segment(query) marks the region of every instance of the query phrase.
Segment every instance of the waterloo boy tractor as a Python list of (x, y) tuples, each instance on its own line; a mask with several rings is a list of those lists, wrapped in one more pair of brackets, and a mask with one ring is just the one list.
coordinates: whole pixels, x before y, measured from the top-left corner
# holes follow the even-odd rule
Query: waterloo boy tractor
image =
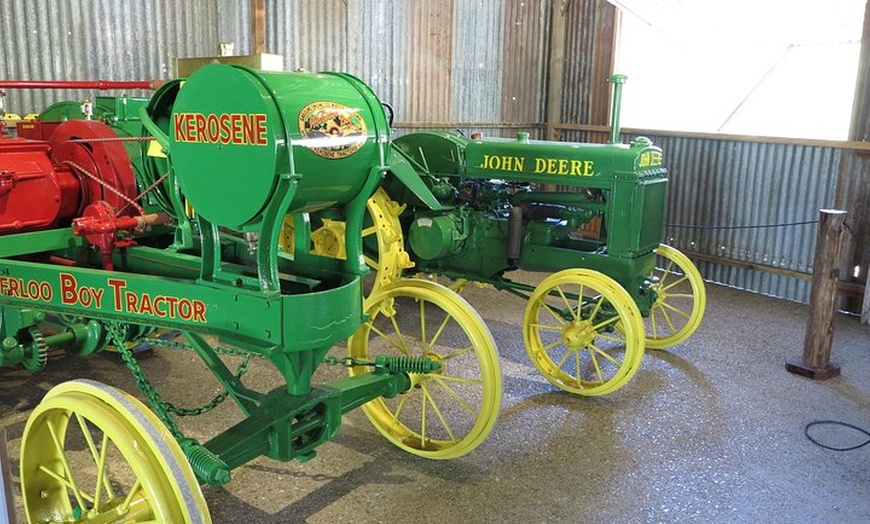
[[(367, 273), (362, 246), (366, 204), (394, 163), (388, 125), (381, 103), (366, 85), (351, 76), (334, 73), (266, 73), (229, 65), (209, 65), (185, 80), (166, 83), (139, 112), (149, 141), (140, 141), (142, 155), (127, 154), (131, 145), (102, 121), (74, 119), (61, 124), (44, 140), (0, 139), (0, 366), (20, 365), (37, 372), (48, 364), (48, 347), (64, 346), (68, 352), (89, 356), (114, 344), (151, 407), (121, 391), (91, 380), (76, 380), (54, 387), (31, 414), (22, 435), (20, 473), (25, 512), (29, 522), (211, 522), (199, 485), (228, 483), (232, 470), (262, 455), (280, 461), (312, 459), (318, 446), (337, 435), (343, 414), (362, 405), (376, 428), (399, 448), (431, 459), (450, 459), (471, 451), (487, 437), (498, 413), (501, 391), (499, 365), (491, 335), (475, 311), (457, 294), (430, 281), (396, 280), (381, 286), (364, 301), (362, 282)], [(146, 336), (153, 326), (181, 331), (185, 342), (169, 341), (161, 346), (192, 350), (199, 356), (240, 411), (239, 421), (204, 443), (185, 436), (174, 415), (185, 413), (160, 395), (130, 351), (127, 344), (159, 344)], [(327, 216), (345, 225), (344, 260), (312, 253), (312, 222), (321, 225)], [(283, 379), (283, 386), (263, 392), (244, 375), (252, 357), (267, 360)], [(315, 386), (311, 378), (323, 362), (349, 367), (352, 375)], [(327, 356), (330, 347), (347, 338), (353, 357)], [(184, 381), (185, 369), (171, 369), (172, 378)], [(292, 215), (292, 233), (281, 226)]]
[[(642, 136), (626, 144), (619, 144), (619, 104), (624, 76), (614, 75), (611, 137), (607, 145), (534, 141), (521, 132), (515, 140), (473, 137), (441, 132), (416, 132), (395, 139), (396, 156), (391, 173), (369, 203), (371, 219), (366, 245), (370, 264), (378, 270), (379, 282), (388, 282), (405, 271), (446, 276), (459, 281), (480, 281), (528, 300), (523, 320), (524, 341), (531, 361), (550, 382), (562, 389), (582, 395), (608, 394), (626, 383), (639, 366), (645, 348), (667, 348), (683, 342), (696, 330), (703, 316), (706, 297), (703, 279), (686, 255), (662, 243), (667, 177), (661, 149)], [(512, 280), (504, 274), (516, 269), (550, 273), (537, 287)], [(330, 237), (327, 224), (321, 232), (323, 237)]]

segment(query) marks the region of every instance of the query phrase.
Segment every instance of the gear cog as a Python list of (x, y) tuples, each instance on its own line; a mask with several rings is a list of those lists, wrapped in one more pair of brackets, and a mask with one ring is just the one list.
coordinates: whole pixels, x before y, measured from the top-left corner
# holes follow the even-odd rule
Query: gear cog
[(43, 333), (38, 328), (30, 328), (29, 333), (32, 340), (29, 346), (29, 353), (24, 359), (22, 363), (26, 369), (32, 373), (36, 373), (40, 372), (45, 368), (48, 358), (48, 352), (49, 348), (45, 341)]

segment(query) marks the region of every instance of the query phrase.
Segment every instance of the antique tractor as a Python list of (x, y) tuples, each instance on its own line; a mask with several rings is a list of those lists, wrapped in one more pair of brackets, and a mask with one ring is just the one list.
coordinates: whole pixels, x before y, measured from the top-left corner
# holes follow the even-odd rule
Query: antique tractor
[[(138, 112), (145, 131), (127, 134), (100, 120), (67, 120), (42, 140), (0, 139), (0, 366), (22, 365), (35, 372), (46, 366), (49, 346), (64, 346), (68, 352), (89, 355), (114, 345), (151, 407), (123, 392), (90, 380), (76, 380), (56, 386), (33, 411), (22, 434), (20, 474), (26, 516), (30, 522), (211, 522), (199, 483), (226, 484), (232, 470), (261, 455), (282, 461), (312, 459), (318, 446), (337, 435), (343, 413), (361, 406), (378, 430), (397, 446), (425, 458), (446, 459), (461, 456), (483, 442), (493, 426), (500, 405), (501, 377), (492, 337), (476, 312), (457, 294), (433, 282), (397, 279), (379, 286), (363, 301), (363, 278), (369, 271), (362, 254), (366, 205), (394, 164), (388, 124), (381, 103), (366, 85), (351, 76), (334, 73), (266, 73), (235, 66), (210, 64), (183, 81), (165, 83)], [(240, 421), (204, 443), (185, 436), (174, 418), (178, 411), (156, 391), (128, 346), (136, 343), (194, 350), (240, 410)], [(344, 259), (318, 254), (312, 230), (331, 220), (342, 223)], [(283, 379), (281, 388), (261, 392), (243, 376), (252, 357), (270, 362)], [(347, 366), (351, 375), (315, 386), (311, 377), (322, 362)], [(149, 337), (159, 327), (180, 331), (184, 343)], [(327, 356), (333, 344), (349, 339), (350, 357)]]
[[(523, 321), (524, 342), (532, 363), (557, 387), (582, 395), (604, 395), (624, 385), (639, 367), (645, 348), (666, 348), (681, 343), (695, 331), (702, 319), (706, 298), (703, 280), (691, 261), (677, 250), (662, 243), (667, 177), (661, 149), (642, 136), (626, 144), (619, 144), (619, 105), (624, 75), (611, 78), (614, 90), (610, 139), (608, 144), (591, 144), (533, 141), (523, 132), (514, 140), (462, 136), (444, 132), (416, 132), (393, 140), (396, 151), (391, 172), (371, 201), (366, 251), (370, 264), (378, 270), (379, 284), (388, 282), (405, 272), (447, 276), (460, 282), (477, 281), (528, 299)], [(552, 273), (535, 287), (511, 279), (505, 274), (515, 269)], [(340, 229), (328, 222), (314, 237), (335, 238)], [(321, 250), (328, 253), (329, 242), (323, 241)]]

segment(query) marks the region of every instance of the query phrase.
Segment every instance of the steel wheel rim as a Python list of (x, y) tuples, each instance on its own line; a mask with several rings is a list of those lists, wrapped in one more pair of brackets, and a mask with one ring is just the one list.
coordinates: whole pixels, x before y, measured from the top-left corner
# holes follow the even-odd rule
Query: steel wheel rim
[(23, 499), (28, 522), (86, 522), (96, 519), (102, 522), (162, 522), (211, 523), (209, 512), (196, 479), (181, 449), (154, 415), (139, 401), (124, 393), (94, 381), (76, 380), (61, 384), (50, 391), (29, 418), (22, 437), (21, 460), (21, 479)]
[(650, 288), (658, 295), (651, 308), (649, 316), (644, 319), (646, 338), (646, 347), (654, 349), (665, 349), (676, 345), (684, 341), (696, 331), (703, 317), (706, 304), (706, 292), (703, 280), (699, 272), (692, 262), (682, 253), (673, 247), (662, 244), (656, 250), (658, 255), (664, 259), (663, 267), (657, 267), (652, 274), (659, 280)]
[[(617, 282), (596, 271), (581, 269), (567, 269), (549, 276), (537, 287), (527, 303), (523, 321), (524, 340), (529, 358), (542, 375), (559, 388), (572, 393), (588, 396), (607, 394), (621, 387), (630, 380), (639, 367), (643, 357), (643, 327), (639, 310), (630, 296)], [(601, 313), (611, 307), (616, 316), (602, 318)]]
[[(491, 334), (475, 310), (462, 298), (443, 286), (429, 281), (404, 279), (382, 287), (367, 300), (366, 311), (372, 316), (349, 341), (350, 356), (369, 359), (385, 352), (393, 355), (429, 356), (443, 365), (442, 371), (425, 376), (412, 376), (412, 389), (392, 399), (375, 399), (363, 406), (363, 411), (380, 433), (397, 446), (413, 454), (432, 459), (451, 459), (464, 455), (483, 443), (495, 424), (501, 400), (501, 376), (499, 362)], [(401, 323), (414, 318), (419, 319), (419, 338), (415, 337), (418, 326), (406, 330)], [(369, 373), (369, 368), (351, 368), (351, 375)], [(408, 301), (416, 307), (409, 312)], [(391, 309), (396, 316), (388, 316)]]

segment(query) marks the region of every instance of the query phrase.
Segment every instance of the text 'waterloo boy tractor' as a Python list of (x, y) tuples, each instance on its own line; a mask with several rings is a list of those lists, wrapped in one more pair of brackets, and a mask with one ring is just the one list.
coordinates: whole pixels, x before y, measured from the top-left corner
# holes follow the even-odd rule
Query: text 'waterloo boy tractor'
[[(42, 139), (0, 138), (0, 366), (22, 365), (36, 372), (46, 365), (49, 346), (64, 346), (68, 352), (88, 355), (116, 345), (152, 409), (125, 393), (94, 381), (76, 380), (54, 387), (32, 413), (22, 435), (20, 473), (26, 516), (31, 522), (210, 522), (210, 517), (198, 483), (222, 484), (230, 480), (230, 471), (262, 455), (278, 460), (310, 459), (318, 446), (337, 434), (343, 413), (361, 406), (379, 431), (400, 448), (427, 458), (446, 459), (465, 454), (486, 439), (498, 413), (502, 381), (491, 335), (477, 314), (455, 293), (432, 282), (399, 280), (379, 285), (364, 303), (362, 279), (368, 273), (362, 249), (366, 204), (394, 163), (389, 128), (381, 103), (366, 85), (351, 76), (332, 73), (266, 73), (235, 66), (210, 64), (183, 81), (167, 82), (147, 103), (123, 99), (121, 106), (141, 104), (140, 120), (122, 108), (106, 121), (68, 120)], [(240, 421), (204, 443), (188, 438), (176, 423), (170, 404), (161, 397), (127, 347), (128, 343), (156, 345), (151, 327), (178, 329), (187, 341), (163, 345), (195, 350), (240, 410)], [(312, 253), (312, 223), (328, 217), (344, 224), (344, 260)], [(284, 386), (262, 392), (243, 375), (252, 356), (269, 361), (283, 378)], [(350, 367), (351, 376), (319, 385), (311, 384), (314, 371), (324, 360)], [(329, 348), (347, 338), (353, 358), (326, 358)], [(225, 359), (242, 359), (234, 372)], [(184, 380), (184, 369), (173, 369), (173, 377)]]
[[(531, 361), (550, 382), (565, 390), (584, 395), (603, 395), (623, 386), (638, 368), (645, 348), (667, 348), (683, 342), (698, 328), (707, 300), (702, 278), (688, 257), (662, 242), (667, 180), (661, 149), (642, 136), (626, 144), (619, 144), (619, 105), (624, 75), (613, 75), (612, 123), (609, 144), (597, 144), (533, 141), (523, 132), (514, 140), (462, 136), (444, 132), (416, 132), (394, 139), (395, 157), (390, 175), (369, 203), (373, 240), (366, 244), (370, 262), (384, 282), (408, 271), (486, 283), (528, 299), (523, 322), (524, 341)], [(515, 269), (552, 273), (536, 287), (512, 280), (504, 274)]]

